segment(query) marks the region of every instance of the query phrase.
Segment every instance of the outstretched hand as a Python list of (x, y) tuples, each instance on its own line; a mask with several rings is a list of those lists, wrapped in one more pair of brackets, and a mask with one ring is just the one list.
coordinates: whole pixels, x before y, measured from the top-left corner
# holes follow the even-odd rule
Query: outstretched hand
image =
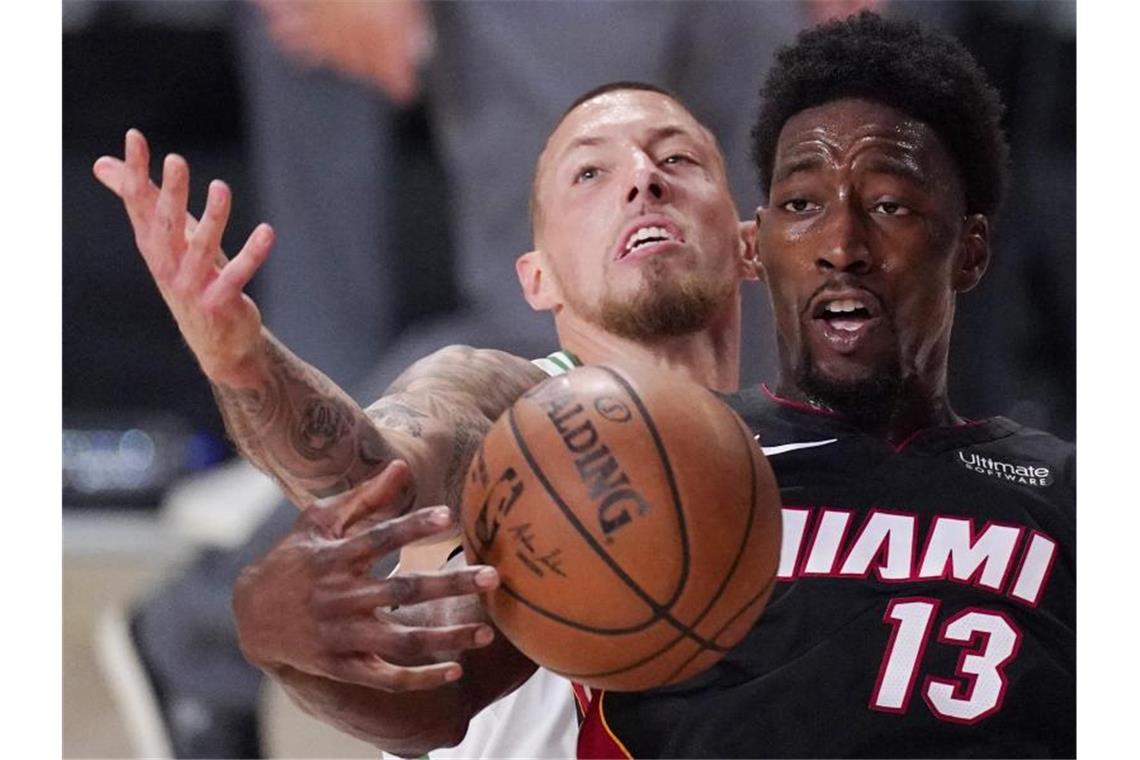
[(261, 318), (257, 306), (242, 290), (267, 258), (273, 242), (273, 231), (266, 223), (257, 226), (233, 261), (228, 261), (221, 249), (221, 239), (230, 215), (231, 195), (228, 185), (217, 179), (210, 183), (206, 206), (199, 223), (188, 212), (189, 167), (182, 157), (171, 153), (164, 160), (161, 188), (155, 185), (149, 178), (149, 149), (142, 133), (132, 128), (125, 137), (124, 160), (104, 155), (93, 166), (94, 175), (123, 201), (134, 232), (137, 247), (189, 346), (211, 381), (239, 384), (243, 366), (253, 358), (261, 342)]
[(447, 507), (424, 508), (400, 517), (386, 518), (404, 502), (408, 473), (406, 464), (396, 460), (376, 476), (326, 507), (309, 507), (287, 536), (259, 561), (244, 570), (235, 587), (234, 606), (242, 649), (248, 659), (269, 671), (284, 666), (335, 681), (389, 691), (435, 689), (459, 678), (463, 670), (455, 658), (459, 652), (487, 645), (495, 634), (484, 622), (422, 626), (393, 615), (392, 608), (428, 602), (470, 604), (470, 595), (496, 587), (499, 577), (492, 567), (476, 566), (376, 579), (369, 573), (375, 561), (415, 541), (446, 533), (453, 519)]

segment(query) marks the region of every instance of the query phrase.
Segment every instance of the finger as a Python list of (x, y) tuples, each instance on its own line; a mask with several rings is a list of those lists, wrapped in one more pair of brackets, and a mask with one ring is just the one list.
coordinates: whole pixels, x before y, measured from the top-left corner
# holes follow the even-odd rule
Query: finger
[(452, 526), (452, 517), (448, 507), (435, 507), (416, 511), (402, 517), (386, 521), (362, 533), (347, 540), (334, 550), (337, 563), (353, 565), (363, 562), (370, 562), (415, 541), (445, 532)]
[(233, 259), (225, 264), (219, 277), (210, 287), (213, 292), (206, 294), (210, 298), (222, 302), (235, 296), (242, 291), (268, 257), (274, 241), (273, 228), (263, 222), (255, 228), (243, 247)]
[(157, 196), (153, 200), (145, 194), (149, 184), (149, 150), (145, 139), (141, 132), (132, 128), (126, 134), (124, 141), (124, 160), (126, 171), (122, 185), (122, 198), (128, 214), (137, 236), (146, 230)]
[(361, 614), (370, 614), (377, 608), (415, 604), (430, 600), (486, 592), (499, 584), (499, 575), (493, 567), (480, 565), (454, 570), (393, 575), (385, 579), (362, 584), (348, 590), (318, 591), (313, 599), (317, 615), (326, 619), (336, 618), (341, 619)]
[(123, 184), (127, 171), (126, 164), (120, 159), (110, 156), (102, 156), (94, 162), (92, 169), (95, 176), (101, 183), (119, 197), (123, 198)]
[[(102, 184), (123, 200), (124, 194), (124, 186), (129, 170), (127, 164), (122, 160), (112, 156), (102, 156), (93, 164), (93, 173)], [(144, 198), (152, 206), (157, 202), (159, 187), (147, 178), (142, 189)], [(198, 221), (192, 214), (186, 213), (186, 231), (188, 236), (192, 235), (196, 229)]]
[(458, 662), (450, 661), (437, 664), (410, 667), (394, 665), (371, 655), (363, 655), (338, 659), (328, 669), (327, 676), (335, 680), (390, 692), (398, 692), (436, 689), (461, 678), (463, 671)]
[(479, 648), (487, 645), (494, 639), (494, 631), (488, 624), (480, 623), (434, 627), (410, 627), (380, 623), (374, 620), (322, 625), (320, 635), (330, 651), (337, 653), (371, 653), (393, 664), (412, 664), (444, 654)]
[(393, 460), (379, 474), (360, 484), (350, 491), (339, 495), (327, 503), (319, 507), (322, 522), (329, 527), (330, 534), (339, 537), (345, 535), (347, 529), (366, 516), (400, 506), (406, 498), (409, 484), (409, 468), (403, 460)]
[(190, 237), (190, 245), (185, 264), (188, 280), (193, 283), (202, 283), (209, 273), (216, 270), (218, 264), (217, 253), (220, 249), (222, 237), (230, 215), (232, 195), (227, 185), (220, 180), (213, 180), (209, 185), (206, 205), (200, 224)]
[(168, 154), (164, 160), (162, 184), (160, 189), (156, 207), (156, 217), (165, 240), (173, 254), (179, 258), (186, 247), (185, 225), (189, 188), (189, 168), (185, 160), (176, 154)]

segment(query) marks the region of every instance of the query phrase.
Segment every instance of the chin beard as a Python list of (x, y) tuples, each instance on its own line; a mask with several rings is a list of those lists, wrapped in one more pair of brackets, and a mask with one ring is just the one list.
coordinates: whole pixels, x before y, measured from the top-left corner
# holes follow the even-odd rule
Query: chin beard
[(842, 413), (859, 427), (876, 427), (890, 419), (902, 391), (903, 383), (900, 363), (896, 355), (872, 377), (860, 380), (840, 381), (820, 374), (809, 350), (805, 355), (806, 360), (796, 371), (797, 386), (813, 402)]
[(691, 274), (673, 278), (652, 278), (632, 296), (621, 298), (608, 294), (591, 315), (591, 320), (610, 333), (633, 341), (644, 342), (692, 334), (706, 327), (732, 296), (734, 283), (723, 283), (706, 276)]

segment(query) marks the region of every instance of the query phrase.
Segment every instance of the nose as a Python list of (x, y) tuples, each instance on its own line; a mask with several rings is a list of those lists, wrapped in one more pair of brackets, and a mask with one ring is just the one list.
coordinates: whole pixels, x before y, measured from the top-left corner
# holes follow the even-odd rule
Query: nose
[(824, 272), (837, 270), (854, 274), (867, 274), (873, 269), (872, 255), (868, 244), (866, 219), (861, 209), (856, 207), (855, 203), (849, 201), (836, 204), (831, 208), (831, 219), (825, 233), (827, 237), (822, 246), (822, 252), (816, 262), (817, 269)]
[(631, 173), (630, 184), (626, 196), (626, 203), (641, 202), (663, 202), (668, 200), (670, 188), (665, 178), (660, 172), (651, 158), (647, 154), (640, 153), (634, 157)]

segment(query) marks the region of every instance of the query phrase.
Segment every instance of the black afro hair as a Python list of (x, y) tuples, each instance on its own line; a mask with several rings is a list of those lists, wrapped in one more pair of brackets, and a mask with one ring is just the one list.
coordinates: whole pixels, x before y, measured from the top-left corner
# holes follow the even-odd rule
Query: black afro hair
[(888, 20), (867, 11), (843, 20), (829, 22), (801, 32), (794, 43), (780, 50), (761, 90), (760, 113), (752, 134), (753, 159), (758, 169), (761, 192), (768, 198), (779, 133), (789, 118), (806, 109), (847, 97), (860, 97), (893, 107), (927, 124), (935, 131), (956, 162), (965, 186), (967, 212), (996, 216), (1005, 190), (1009, 149), (1000, 124), (1005, 106), (976, 61), (958, 41), (910, 22)]

